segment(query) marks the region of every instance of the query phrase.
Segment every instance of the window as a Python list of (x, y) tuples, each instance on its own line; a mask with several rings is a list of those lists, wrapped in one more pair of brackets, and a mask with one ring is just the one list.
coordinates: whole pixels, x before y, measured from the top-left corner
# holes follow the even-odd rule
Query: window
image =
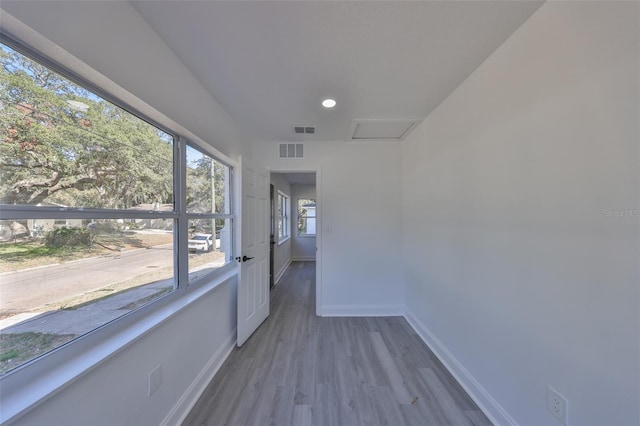
[(285, 194), (279, 191), (278, 192), (278, 209), (277, 213), (278, 225), (278, 242), (280, 243), (284, 241), (289, 238), (290, 234), (289, 205), (289, 197)]
[(230, 174), (231, 170), (228, 166), (188, 145), (186, 151), (187, 181), (186, 204), (189, 237), (188, 248), (190, 253), (188, 258), (189, 280), (193, 281), (210, 271), (226, 264), (232, 260), (232, 234), (231, 230), (233, 225), (230, 207)]
[(0, 376), (24, 363), (173, 292), (230, 263), (232, 256), (233, 213), (231, 199), (232, 168), (182, 138), (144, 120), (11, 48), (0, 43), (0, 269), (3, 287), (0, 303)]
[(315, 236), (316, 232), (316, 203), (315, 199), (301, 198), (298, 201), (298, 236)]

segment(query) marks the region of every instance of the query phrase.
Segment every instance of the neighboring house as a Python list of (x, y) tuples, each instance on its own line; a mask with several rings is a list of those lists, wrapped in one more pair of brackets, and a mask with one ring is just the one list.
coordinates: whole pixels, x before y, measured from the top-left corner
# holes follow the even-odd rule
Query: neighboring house
[[(31, 237), (42, 237), (45, 233), (57, 228), (66, 227), (80, 227), (84, 225), (84, 220), (80, 219), (70, 219), (30, 219), (26, 220), (25, 225), (16, 221), (0, 221), (0, 240), (9, 240), (14, 237), (27, 235)], [(59, 207), (63, 208), (67, 206), (59, 204), (45, 201), (36, 205), (38, 206)]]
[[(173, 229), (173, 220), (169, 219), (139, 219), (135, 218), (130, 221), (135, 223), (138, 229), (156, 229), (169, 230)], [(173, 212), (173, 204), (149, 203), (143, 203), (132, 207), (128, 210), (139, 211), (170, 212)]]
[[(31, 236), (39, 237), (45, 235), (43, 234), (57, 228), (65, 227), (69, 228), (74, 227), (80, 227), (84, 225), (84, 221), (81, 219), (33, 219), (27, 221)], [(66, 208), (67, 206), (47, 201), (38, 204), (38, 206), (42, 206)]]

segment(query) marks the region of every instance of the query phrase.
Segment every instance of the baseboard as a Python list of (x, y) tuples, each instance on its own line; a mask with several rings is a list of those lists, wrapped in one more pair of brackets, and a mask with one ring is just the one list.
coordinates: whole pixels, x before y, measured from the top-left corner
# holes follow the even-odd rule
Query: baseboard
[(393, 316), (404, 316), (403, 307), (400, 305), (321, 305), (321, 316), (326, 317), (370, 317)]
[(205, 366), (177, 402), (161, 423), (162, 426), (169, 426), (181, 424), (185, 419), (199, 398), (236, 345), (236, 329), (228, 336), (219, 348), (210, 359)]
[(316, 261), (316, 257), (314, 256), (304, 256), (300, 257), (293, 257), (292, 261)]
[(276, 275), (274, 283), (274, 285), (277, 284), (284, 274), (290, 265), (292, 261), (290, 258), (285, 265), (280, 269)]
[(411, 312), (405, 309), (404, 317), (416, 332), (458, 382), (464, 389), (493, 424), (498, 425), (517, 425), (516, 421), (505, 411), (470, 373), (420, 320)]

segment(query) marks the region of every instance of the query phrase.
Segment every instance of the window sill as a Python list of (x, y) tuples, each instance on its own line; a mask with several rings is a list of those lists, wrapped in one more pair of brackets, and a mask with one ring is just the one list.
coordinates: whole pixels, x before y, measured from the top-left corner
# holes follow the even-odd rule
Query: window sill
[(292, 238), (289, 236), (286, 237), (278, 241), (277, 245), (279, 246), (286, 242), (290, 240)]
[(20, 367), (1, 378), (2, 398), (0, 402), (0, 424), (4, 424), (15, 419), (52, 395), (57, 391), (86, 373), (153, 329), (210, 291), (237, 275), (237, 266), (234, 261), (209, 276), (210, 281), (190, 288), (176, 290), (159, 300), (103, 326)]
[(298, 237), (303, 238), (316, 238), (316, 234), (298, 234)]

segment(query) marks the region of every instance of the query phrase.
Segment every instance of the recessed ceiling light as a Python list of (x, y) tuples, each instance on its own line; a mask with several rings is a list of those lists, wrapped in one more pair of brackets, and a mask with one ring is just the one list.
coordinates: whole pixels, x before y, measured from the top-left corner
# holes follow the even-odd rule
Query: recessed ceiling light
[(322, 103), (323, 107), (328, 108), (332, 108), (336, 106), (336, 101), (333, 99), (329, 98), (322, 101)]

